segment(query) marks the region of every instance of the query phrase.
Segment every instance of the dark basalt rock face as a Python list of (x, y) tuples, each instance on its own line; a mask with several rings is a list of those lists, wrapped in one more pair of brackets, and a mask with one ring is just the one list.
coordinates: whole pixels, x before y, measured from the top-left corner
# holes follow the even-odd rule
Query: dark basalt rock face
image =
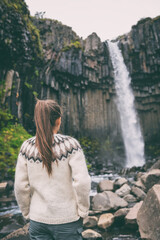
[[(108, 136), (115, 141), (121, 141), (121, 135), (119, 115), (115, 101), (116, 96), (115, 92), (113, 71), (108, 48), (106, 43), (101, 41), (97, 34), (93, 33), (84, 40), (76, 35), (70, 27), (63, 25), (58, 21), (47, 19), (40, 19), (32, 18), (33, 23), (39, 30), (44, 56), (43, 64), (36, 70), (36, 74), (30, 77), (28, 82), (25, 84), (25, 76), (21, 73), (20, 77), (15, 78), (19, 73), (13, 73), (14, 81), (20, 79), (21, 83), (17, 89), (18, 97), (17, 102), (17, 110), (12, 111), (21, 121), (26, 128), (34, 130), (33, 117), (34, 103), (34, 95), (41, 99), (44, 98), (54, 98), (63, 108), (63, 116), (62, 129), (63, 133), (79, 136), (89, 135), (94, 137), (104, 137)], [(132, 86), (134, 91), (136, 108), (137, 108), (142, 128), (143, 134), (146, 140), (150, 139), (155, 136), (160, 129), (160, 37), (160, 18), (152, 19), (149, 18), (141, 20), (133, 27), (129, 33), (117, 38), (124, 57), (125, 62), (132, 78)], [(4, 104), (7, 100), (10, 104), (10, 99), (13, 95), (11, 90), (10, 95), (5, 94)], [(12, 87), (13, 77), (8, 77), (9, 86)], [(14, 98), (15, 100), (17, 95), (15, 93)]]
[(132, 79), (132, 85), (136, 99), (136, 107), (138, 111), (142, 126), (144, 135), (146, 138), (150, 138), (157, 134), (157, 131), (159, 131), (160, 123), (159, 117), (160, 115), (160, 17), (158, 17), (153, 19), (149, 18), (143, 19), (138, 22), (137, 25), (133, 26), (131, 31), (126, 35), (120, 37), (120, 44), (119, 44), (123, 54), (125, 63), (126, 63)]

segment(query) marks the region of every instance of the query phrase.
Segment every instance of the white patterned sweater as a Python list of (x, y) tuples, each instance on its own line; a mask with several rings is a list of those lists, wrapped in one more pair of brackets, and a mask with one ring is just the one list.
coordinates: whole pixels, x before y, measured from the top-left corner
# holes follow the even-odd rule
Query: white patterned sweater
[(48, 224), (59, 224), (66, 223), (78, 220), (81, 216), (83, 218), (88, 215), (89, 205), (89, 195), (91, 184), (91, 180), (87, 168), (83, 151), (78, 141), (72, 137), (59, 134), (54, 134), (53, 150), (56, 154), (58, 162), (58, 165), (53, 158), (52, 167), (52, 174), (49, 178), (46, 168), (42, 166), (42, 161), (38, 152), (37, 147), (35, 147), (35, 142), (36, 136), (32, 137), (22, 143), (17, 160), (14, 189), (16, 198), (19, 206), (24, 218)]

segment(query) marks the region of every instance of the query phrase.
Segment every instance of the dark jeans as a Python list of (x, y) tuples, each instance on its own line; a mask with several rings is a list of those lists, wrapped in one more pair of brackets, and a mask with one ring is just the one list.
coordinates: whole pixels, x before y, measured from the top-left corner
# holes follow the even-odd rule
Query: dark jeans
[(32, 240), (81, 240), (83, 239), (81, 234), (83, 230), (82, 219), (79, 219), (78, 221), (62, 224), (46, 224), (30, 220), (29, 232), (30, 238)]

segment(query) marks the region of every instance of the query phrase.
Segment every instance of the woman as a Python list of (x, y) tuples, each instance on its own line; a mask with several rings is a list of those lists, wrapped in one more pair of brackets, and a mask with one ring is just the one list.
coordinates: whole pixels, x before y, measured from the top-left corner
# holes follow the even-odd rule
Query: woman
[(29, 235), (31, 239), (38, 240), (42, 239), (45, 240), (81, 240), (82, 224), (82, 219), (88, 215), (89, 205), (90, 179), (87, 168), (83, 151), (79, 143), (75, 138), (57, 133), (61, 124), (61, 108), (54, 100), (37, 100), (34, 113), (34, 118), (36, 126), (36, 135), (23, 142), (18, 157), (15, 176), (15, 195), (19, 206), (25, 219), (30, 219)]

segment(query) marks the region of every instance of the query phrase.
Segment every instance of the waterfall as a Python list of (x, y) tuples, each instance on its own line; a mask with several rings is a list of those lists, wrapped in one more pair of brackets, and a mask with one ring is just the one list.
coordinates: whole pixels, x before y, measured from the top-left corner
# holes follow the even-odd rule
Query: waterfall
[(141, 166), (145, 163), (144, 154), (144, 143), (141, 131), (139, 122), (134, 104), (134, 96), (130, 85), (131, 81), (127, 68), (124, 62), (122, 54), (118, 46), (118, 45), (117, 41), (116, 43), (110, 42), (108, 41), (109, 50), (112, 63), (114, 71), (115, 86), (117, 98), (116, 100), (119, 113), (120, 113), (121, 127), (124, 143), (126, 155), (126, 167), (129, 168), (133, 166)]

